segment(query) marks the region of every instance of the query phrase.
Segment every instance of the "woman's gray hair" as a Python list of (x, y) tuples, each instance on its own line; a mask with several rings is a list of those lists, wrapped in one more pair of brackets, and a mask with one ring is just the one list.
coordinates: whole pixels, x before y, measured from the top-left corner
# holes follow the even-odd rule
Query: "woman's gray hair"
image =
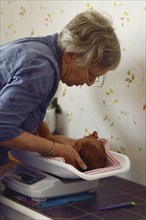
[(111, 20), (105, 17), (97, 11), (88, 11), (80, 13), (76, 16), (66, 25), (62, 31), (58, 36), (58, 46), (62, 49), (63, 53), (69, 53), (67, 52), (75, 53), (79, 54), (79, 58), (76, 64), (81, 67), (86, 67), (88, 68), (92, 66), (100, 65), (109, 69), (110, 70), (114, 70), (118, 65), (120, 61), (121, 55), (120, 46), (119, 41), (112, 25)]

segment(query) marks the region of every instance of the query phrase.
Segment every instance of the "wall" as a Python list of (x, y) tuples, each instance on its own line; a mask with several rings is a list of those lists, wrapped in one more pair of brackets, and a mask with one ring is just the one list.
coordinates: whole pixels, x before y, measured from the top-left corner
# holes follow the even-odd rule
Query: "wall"
[(58, 116), (59, 118), (57, 126), (61, 132), (71, 137), (78, 138), (91, 132), (96, 129), (100, 136), (109, 140), (112, 150), (125, 154), (131, 159), (131, 171), (123, 177), (142, 184), (146, 186), (146, 175), (145, 164), (146, 160), (145, 125), (145, 113), (146, 109), (145, 90), (145, 16), (146, 10), (145, 1), (67, 1), (50, 1), (28, 0), (24, 1), (8, 0), (1, 0), (1, 43), (5, 43), (12, 40), (23, 37), (28, 36), (46, 35), (58, 32), (62, 29), (65, 24), (78, 13), (87, 9), (91, 10), (93, 9), (106, 12), (110, 14), (113, 20), (116, 31), (119, 38), (122, 50), (122, 59), (118, 68), (114, 71), (108, 73), (104, 84), (100, 89), (98, 85), (69, 88), (61, 83), (57, 92), (58, 100), (63, 110), (63, 114)]

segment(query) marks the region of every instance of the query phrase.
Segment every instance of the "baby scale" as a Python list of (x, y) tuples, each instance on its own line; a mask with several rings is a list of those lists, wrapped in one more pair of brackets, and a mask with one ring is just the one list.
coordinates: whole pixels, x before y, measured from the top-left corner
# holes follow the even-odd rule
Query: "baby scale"
[(59, 158), (52, 158), (54, 157), (47, 158), (43, 157), (40, 153), (25, 152), (10, 150), (11, 154), (18, 160), (23, 164), (19, 164), (11, 171), (6, 173), (3, 177), (3, 182), (5, 187), (13, 190), (25, 196), (32, 198), (33, 200), (37, 200), (42, 201), (51, 198), (72, 195), (80, 193), (89, 192), (89, 193), (96, 192), (98, 188), (98, 179), (115, 175), (119, 175), (128, 171), (130, 167), (130, 162), (128, 157), (124, 155), (114, 152), (110, 151), (109, 163), (108, 163), (106, 168), (97, 169), (92, 171), (81, 172), (72, 166), (64, 162)]

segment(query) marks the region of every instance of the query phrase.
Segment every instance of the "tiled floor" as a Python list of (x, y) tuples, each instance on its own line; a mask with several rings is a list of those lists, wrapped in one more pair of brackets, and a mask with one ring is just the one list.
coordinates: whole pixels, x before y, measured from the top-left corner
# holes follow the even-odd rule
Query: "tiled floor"
[[(80, 220), (96, 220), (94, 219), (101, 220), (142, 220), (146, 219), (146, 187), (140, 185), (117, 177), (112, 177), (99, 180), (99, 186), (97, 194), (95, 198), (86, 201), (78, 202), (62, 206), (55, 207), (44, 210), (39, 210), (44, 214), (54, 219), (65, 220), (69, 219)], [(101, 212), (98, 211), (99, 208), (107, 206), (111, 204), (118, 204), (128, 202), (135, 201), (137, 206), (124, 209), (119, 209)]]
[[(97, 193), (95, 197), (91, 199), (83, 201), (71, 203), (64, 205), (53, 207), (48, 208), (44, 208), (32, 207), (34, 209), (38, 212), (43, 214), (55, 220), (118, 220), (146, 220), (146, 187), (126, 180), (118, 177), (110, 177), (99, 180), (99, 185)], [(127, 208), (117, 209), (106, 211), (98, 211), (99, 208), (114, 204), (118, 204), (123, 203), (130, 202), (132, 201), (136, 202), (136, 206)]]

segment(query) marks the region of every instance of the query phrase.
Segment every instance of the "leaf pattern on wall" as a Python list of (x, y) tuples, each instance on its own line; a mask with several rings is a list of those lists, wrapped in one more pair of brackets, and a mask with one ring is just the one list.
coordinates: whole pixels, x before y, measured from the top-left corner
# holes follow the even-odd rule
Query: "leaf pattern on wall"
[(133, 74), (129, 69), (127, 72), (127, 78), (124, 80), (128, 83), (127, 86), (128, 88), (132, 82), (133, 82), (135, 78), (135, 74)]
[(26, 12), (26, 10), (24, 6), (22, 5), (21, 4), (19, 14), (20, 16), (24, 16)]

